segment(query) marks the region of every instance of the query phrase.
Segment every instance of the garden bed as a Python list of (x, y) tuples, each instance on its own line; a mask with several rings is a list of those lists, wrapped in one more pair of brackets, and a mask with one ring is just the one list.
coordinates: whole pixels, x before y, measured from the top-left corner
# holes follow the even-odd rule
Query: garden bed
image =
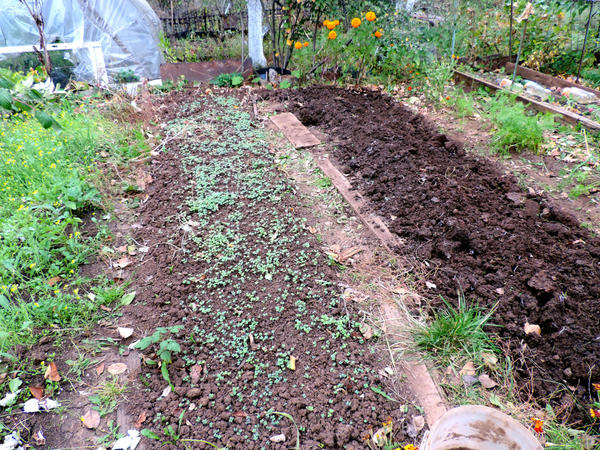
[[(471, 302), (489, 306), (499, 302), (492, 321), (501, 327), (491, 329), (500, 337), (512, 357), (520, 384), (532, 389), (538, 398), (547, 398), (555, 393), (554, 404), (560, 404), (563, 417), (582, 418), (586, 412), (573, 406), (572, 394), (584, 404), (591, 402), (590, 382), (600, 381), (600, 341), (595, 313), (600, 306), (600, 239), (582, 230), (576, 220), (544, 197), (522, 191), (514, 177), (503, 173), (493, 162), (465, 154), (460, 144), (439, 133), (423, 118), (378, 92), (351, 91), (326, 87), (285, 92), (291, 109), (305, 125), (319, 126), (338, 143), (335, 156), (343, 172), (348, 174), (354, 186), (366, 195), (391, 230), (406, 241), (398, 252), (415, 256), (430, 265), (429, 281), (435, 285), (428, 294), (434, 301), (441, 303), (440, 296), (455, 303), (457, 289), (461, 289)], [(526, 322), (541, 326), (541, 336), (524, 332)]]
[[(396, 442), (407, 439), (400, 425), (406, 414), (414, 410), (390, 399), (379, 374), (382, 360), (360, 332), (354, 307), (342, 299), (336, 275), (307, 224), (308, 211), (299, 204), (292, 185), (273, 168), (274, 161), (261, 130), (257, 130), (239, 100), (231, 97), (204, 96), (197, 90), (184, 90), (165, 99), (161, 107), (166, 136), (165, 152), (153, 160), (152, 183), (141, 216), (141, 229), (135, 239), (151, 249), (137, 273), (137, 305), (132, 312), (149, 335), (159, 326), (184, 325), (182, 330), (169, 335), (180, 347), (168, 369), (174, 390), (165, 397), (159, 397), (167, 385), (158, 368), (144, 365), (142, 379), (149, 392), (137, 392), (129, 402), (151, 419), (144, 425), (162, 438), (168, 425), (179, 430), (182, 439), (200, 439), (231, 448), (287, 448), (296, 444), (296, 430), (291, 421), (270, 411), (289, 413), (299, 427), (302, 447), (365, 448), (363, 437), (391, 418)], [(183, 448), (184, 440), (174, 443), (172, 448)], [(286, 437), (283, 443), (276, 439), (282, 432)], [(149, 347), (146, 358), (154, 357)], [(198, 441), (193, 448), (203, 448)]]

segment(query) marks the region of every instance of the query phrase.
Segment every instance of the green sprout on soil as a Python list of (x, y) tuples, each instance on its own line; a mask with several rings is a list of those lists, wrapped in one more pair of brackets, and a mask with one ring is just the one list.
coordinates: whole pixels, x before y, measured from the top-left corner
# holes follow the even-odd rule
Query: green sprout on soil
[(182, 329), (183, 329), (183, 324), (170, 327), (159, 327), (153, 334), (142, 339), (134, 347), (143, 351), (153, 344), (159, 344), (159, 347), (156, 353), (162, 362), (161, 367), (161, 372), (163, 377), (169, 384), (173, 388), (168, 371), (168, 364), (172, 363), (172, 354), (181, 352), (181, 346), (174, 340), (169, 338), (167, 339), (163, 339), (163, 335), (169, 333), (176, 333)]

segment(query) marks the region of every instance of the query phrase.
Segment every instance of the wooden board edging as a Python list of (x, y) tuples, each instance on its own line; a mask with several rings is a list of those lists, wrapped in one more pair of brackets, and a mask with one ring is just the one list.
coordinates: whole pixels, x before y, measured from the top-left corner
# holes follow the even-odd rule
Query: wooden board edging
[[(516, 99), (536, 110), (542, 112), (548, 112), (557, 115), (560, 121), (573, 125), (580, 124), (590, 131), (596, 132), (600, 132), (600, 124), (587, 118), (557, 106), (531, 99), (520, 95), (516, 95)], [(454, 80), (465, 83), (468, 87), (472, 88), (476, 85), (484, 86), (494, 91), (503, 91), (510, 95), (516, 94), (493, 83), (462, 71), (454, 70)]]

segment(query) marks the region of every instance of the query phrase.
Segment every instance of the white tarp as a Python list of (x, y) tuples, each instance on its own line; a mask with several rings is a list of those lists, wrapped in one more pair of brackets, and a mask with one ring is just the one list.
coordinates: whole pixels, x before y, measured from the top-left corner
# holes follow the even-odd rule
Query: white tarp
[[(162, 61), (162, 53), (159, 46), (160, 20), (145, 0), (40, 0), (45, 21), (46, 42), (50, 44), (55, 42), (76, 43), (99, 41), (102, 45), (107, 73), (112, 77), (123, 71), (131, 70), (137, 76), (151, 79), (160, 78), (159, 68)], [(39, 36), (34, 23), (25, 6), (17, 0), (0, 0), (0, 46), (39, 45)], [(78, 79), (89, 80), (95, 78), (88, 51), (76, 50), (73, 53), (76, 66), (74, 73)]]

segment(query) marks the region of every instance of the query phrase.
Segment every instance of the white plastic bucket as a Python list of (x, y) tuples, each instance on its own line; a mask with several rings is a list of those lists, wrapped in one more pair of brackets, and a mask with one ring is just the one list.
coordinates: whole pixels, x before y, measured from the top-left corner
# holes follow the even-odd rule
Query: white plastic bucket
[(425, 450), (542, 450), (542, 446), (534, 435), (525, 427), (507, 415), (495, 409), (482, 406), (462, 406), (448, 411), (435, 423), (419, 448)]

